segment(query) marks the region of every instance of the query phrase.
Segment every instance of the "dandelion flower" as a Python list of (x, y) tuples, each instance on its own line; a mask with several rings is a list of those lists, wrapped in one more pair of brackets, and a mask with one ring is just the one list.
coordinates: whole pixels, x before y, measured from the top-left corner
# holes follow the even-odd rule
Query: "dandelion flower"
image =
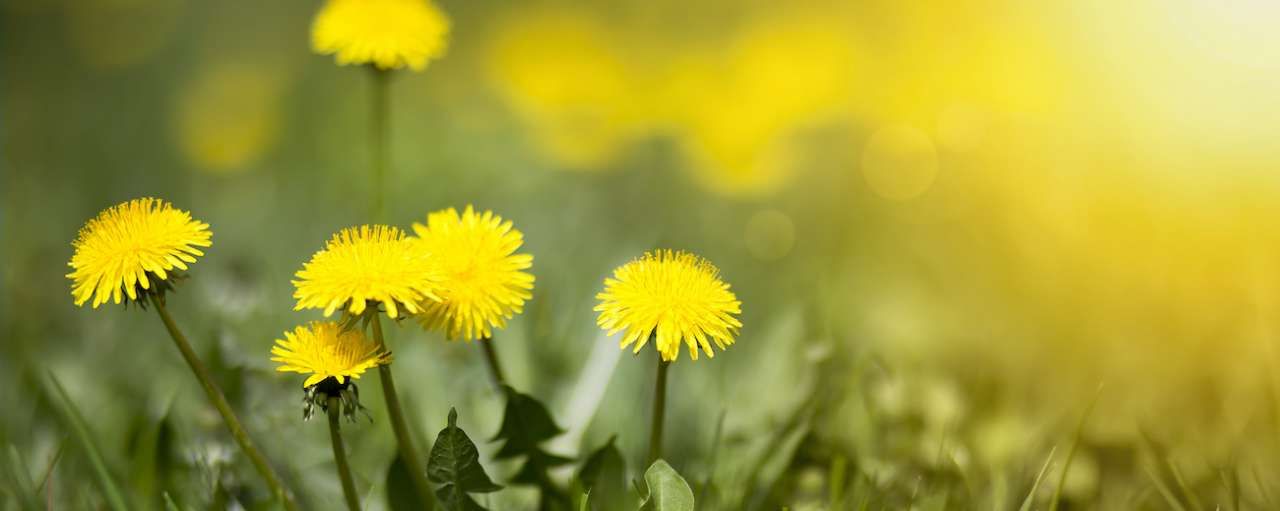
[(292, 332), (286, 331), (283, 339), (276, 340), (271, 352), (273, 362), (278, 362), (277, 371), (310, 374), (304, 383), (303, 387), (310, 387), (332, 377), (340, 384), (345, 384), (348, 378), (357, 379), (367, 370), (391, 362), (391, 355), (383, 350), (373, 341), (369, 339), (358, 329), (344, 329), (338, 322), (324, 321), (297, 327)]
[(416, 223), (412, 226), (420, 241), (437, 261), (443, 275), (441, 301), (423, 303), (423, 313), (418, 316), (424, 327), (444, 330), (449, 338), (471, 340), (492, 337), (492, 328), (504, 328), (507, 320), (521, 312), (525, 301), (531, 298), (534, 276), (523, 271), (531, 267), (533, 256), (514, 252), (523, 244), (523, 235), (509, 222), (488, 210), (478, 214), (469, 204), (461, 215), (455, 208), (429, 213), (426, 225)]
[(126, 295), (129, 301), (137, 301), (140, 294), (159, 291), (175, 270), (186, 270), (203, 253), (198, 247), (211, 247), (209, 225), (192, 218), (190, 213), (174, 208), (167, 201), (151, 198), (141, 198), (114, 206), (103, 211), (82, 228), (73, 244), (75, 252), (68, 265), (74, 270), (66, 276), (73, 281), (72, 292), (76, 305), (81, 306), (92, 297), (94, 309), (109, 300), (119, 304)]
[(364, 313), (368, 301), (382, 304), (390, 318), (398, 318), (401, 306), (410, 313), (420, 313), (420, 302), (438, 299), (440, 275), (436, 264), (422, 246), (409, 238), (398, 228), (380, 225), (366, 226), (347, 228), (336, 234), (296, 274), (294, 298), (298, 300), (295, 310), (320, 307), (326, 317), (343, 308), (355, 316)]
[(729, 285), (720, 280), (718, 269), (703, 258), (681, 251), (661, 250), (651, 252), (616, 269), (613, 278), (606, 278), (604, 291), (596, 296), (601, 302), (593, 309), (600, 313), (597, 323), (611, 335), (625, 330), (620, 346), (634, 345), (633, 351), (638, 353), (653, 335), (656, 341), (656, 347), (664, 361), (677, 360), (681, 343), (687, 345), (692, 359), (697, 360), (699, 347), (710, 357), (714, 357), (711, 342), (724, 349), (733, 342), (741, 323), (734, 315), (741, 313), (740, 304)]
[(314, 19), (312, 27), (312, 50), (320, 54), (334, 54), (338, 65), (371, 64), (382, 70), (393, 70), (407, 67), (415, 71), (424, 71), (429, 60), (442, 56), (446, 49), (450, 22), (445, 14), (429, 0), (328, 0)]

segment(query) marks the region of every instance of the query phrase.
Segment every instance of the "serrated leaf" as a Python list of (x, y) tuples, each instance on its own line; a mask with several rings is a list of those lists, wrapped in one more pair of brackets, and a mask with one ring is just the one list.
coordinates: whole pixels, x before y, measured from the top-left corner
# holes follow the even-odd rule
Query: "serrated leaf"
[(647, 488), (647, 493), (643, 498), (641, 511), (694, 511), (694, 498), (692, 490), (686, 481), (668, 464), (664, 460), (658, 459), (646, 470), (644, 478)]
[(413, 477), (402, 457), (397, 455), (388, 467), (385, 479), (385, 491), (388, 510), (397, 511), (417, 511), (428, 508), (428, 503), (423, 502), (414, 486)]
[(538, 445), (563, 433), (543, 404), (531, 396), (517, 392), (512, 387), (504, 385), (503, 390), (507, 398), (502, 425), (492, 441), (505, 442), (495, 455), (495, 459), (526, 458), (509, 482), (513, 484), (537, 486), (541, 490), (538, 510), (567, 509), (571, 499), (552, 482), (548, 472), (550, 468), (572, 463), (573, 459), (546, 452)]
[(616, 434), (589, 455), (578, 472), (577, 479), (582, 489), (588, 493), (593, 506), (598, 509), (612, 509), (623, 505), (627, 496), (625, 460), (615, 444)]
[(556, 424), (544, 405), (536, 399), (528, 395), (517, 392), (513, 388), (504, 385), (503, 389), (507, 399), (502, 426), (492, 441), (505, 440), (505, 443), (495, 456), (498, 460), (525, 455), (538, 449), (537, 445), (560, 434), (564, 431)]
[(463, 430), (457, 426), (457, 410), (451, 408), (448, 418), (448, 425), (440, 431), (429, 455), (427, 471), (429, 480), (442, 486), (437, 489), (437, 494), (444, 508), (448, 511), (474, 511), (483, 509), (469, 497), (467, 493), (485, 493), (500, 490), (501, 486), (493, 483), (480, 464), (477, 448)]

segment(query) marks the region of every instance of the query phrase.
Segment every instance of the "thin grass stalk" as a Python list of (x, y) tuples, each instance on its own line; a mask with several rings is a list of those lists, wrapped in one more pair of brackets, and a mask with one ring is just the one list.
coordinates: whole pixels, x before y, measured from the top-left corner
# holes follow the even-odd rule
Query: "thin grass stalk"
[(151, 301), (172, 339), (201, 385), (211, 402), (218, 411), (227, 427), (238, 444), (267, 484), (273, 495), (280, 499), (288, 511), (294, 511), (298, 508), (291, 493), (287, 490), (260, 450), (256, 447), (208, 370), (198, 357), (185, 336), (180, 330), (166, 308), (163, 300), (157, 294), (151, 294)]
[(108, 508), (114, 511), (129, 511), (124, 497), (108, 468), (94, 437), (90, 432), (87, 423), (57, 378), (50, 371), (48, 378), (56, 399), (59, 403), (69, 427), (73, 434), (84, 449), (100, 488), (103, 492)]

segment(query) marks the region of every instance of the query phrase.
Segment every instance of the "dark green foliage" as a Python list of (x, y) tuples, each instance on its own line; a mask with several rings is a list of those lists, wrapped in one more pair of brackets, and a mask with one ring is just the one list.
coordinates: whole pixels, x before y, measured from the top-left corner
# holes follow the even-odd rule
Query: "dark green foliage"
[(624, 458), (615, 443), (616, 435), (589, 455), (578, 472), (577, 480), (583, 492), (587, 493), (590, 508), (599, 510), (616, 509), (623, 506), (628, 495), (626, 485), (626, 467)]
[(387, 470), (385, 481), (387, 506), (391, 511), (417, 511), (428, 508), (428, 503), (422, 502), (411, 480), (412, 475), (402, 458), (397, 454)]
[(532, 396), (520, 393), (509, 386), (503, 385), (507, 401), (503, 421), (499, 431), (492, 440), (505, 442), (495, 455), (495, 459), (511, 459), (523, 457), (524, 462), (510, 481), (512, 484), (537, 486), (541, 493), (539, 509), (544, 510), (569, 508), (569, 500), (566, 494), (552, 482), (548, 474), (548, 469), (570, 463), (574, 460), (544, 451), (539, 445), (561, 434), (563, 430), (556, 424), (544, 405)]
[(437, 490), (437, 496), (446, 511), (472, 511), (485, 509), (473, 500), (467, 493), (486, 493), (500, 490), (501, 486), (493, 483), (480, 464), (478, 452), (475, 445), (461, 428), (457, 427), (457, 411), (451, 408), (448, 418), (448, 425), (440, 431), (428, 459), (427, 473), (429, 481), (441, 485)]

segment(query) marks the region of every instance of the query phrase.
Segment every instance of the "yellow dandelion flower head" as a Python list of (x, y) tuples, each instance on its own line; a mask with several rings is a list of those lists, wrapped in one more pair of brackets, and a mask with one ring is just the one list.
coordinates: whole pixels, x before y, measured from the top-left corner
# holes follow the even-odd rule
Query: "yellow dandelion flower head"
[(83, 225), (73, 245), (75, 252), (68, 265), (74, 270), (66, 276), (73, 281), (72, 292), (76, 305), (81, 306), (92, 297), (94, 309), (109, 300), (120, 304), (124, 295), (130, 300), (138, 300), (140, 286), (144, 293), (168, 278), (174, 270), (186, 270), (203, 253), (198, 247), (211, 247), (211, 235), (208, 224), (193, 219), (189, 213), (175, 208), (167, 202), (152, 198), (140, 198), (108, 208)]
[(328, 0), (314, 18), (311, 35), (313, 51), (320, 54), (334, 54), (338, 65), (371, 64), (382, 70), (393, 70), (407, 67), (415, 71), (424, 71), (429, 60), (442, 56), (447, 48), (449, 21), (445, 14), (429, 0)]
[(515, 253), (523, 243), (523, 234), (514, 228), (512, 223), (489, 211), (478, 213), (469, 204), (461, 214), (454, 208), (429, 213), (426, 225), (415, 223), (413, 228), (420, 242), (434, 256), (443, 276), (441, 302), (426, 302), (418, 318), (424, 327), (443, 330), (449, 338), (471, 340), (491, 337), (493, 328), (505, 328), (506, 321), (522, 311), (524, 302), (530, 299), (535, 277), (523, 271), (532, 266), (532, 255)]
[(391, 355), (365, 336), (359, 329), (344, 329), (338, 322), (324, 321), (297, 327), (292, 332), (286, 331), (283, 339), (277, 339), (271, 351), (273, 362), (278, 362), (277, 371), (310, 374), (302, 386), (309, 387), (329, 378), (333, 378), (341, 384), (347, 382), (347, 378), (357, 379), (368, 369), (391, 363)]
[(345, 228), (329, 240), (324, 248), (315, 254), (296, 275), (294, 298), (298, 300), (294, 310), (309, 308), (324, 309), (325, 317), (340, 309), (345, 309), (355, 316), (364, 313), (368, 301), (382, 304), (390, 318), (397, 318), (401, 307), (411, 314), (421, 312), (420, 302), (439, 299), (440, 273), (430, 254), (398, 228), (380, 225)]
[(691, 359), (697, 360), (699, 347), (710, 357), (714, 357), (711, 341), (723, 349), (734, 342), (734, 338), (742, 324), (734, 315), (741, 313), (741, 303), (730, 289), (719, 277), (719, 270), (704, 258), (682, 251), (661, 250), (651, 252), (616, 269), (613, 278), (606, 278), (604, 291), (596, 296), (601, 302), (593, 309), (600, 313), (597, 324), (611, 335), (625, 330), (620, 346), (634, 345), (633, 351), (638, 353), (652, 335), (663, 361), (677, 360), (681, 343), (687, 345)]

